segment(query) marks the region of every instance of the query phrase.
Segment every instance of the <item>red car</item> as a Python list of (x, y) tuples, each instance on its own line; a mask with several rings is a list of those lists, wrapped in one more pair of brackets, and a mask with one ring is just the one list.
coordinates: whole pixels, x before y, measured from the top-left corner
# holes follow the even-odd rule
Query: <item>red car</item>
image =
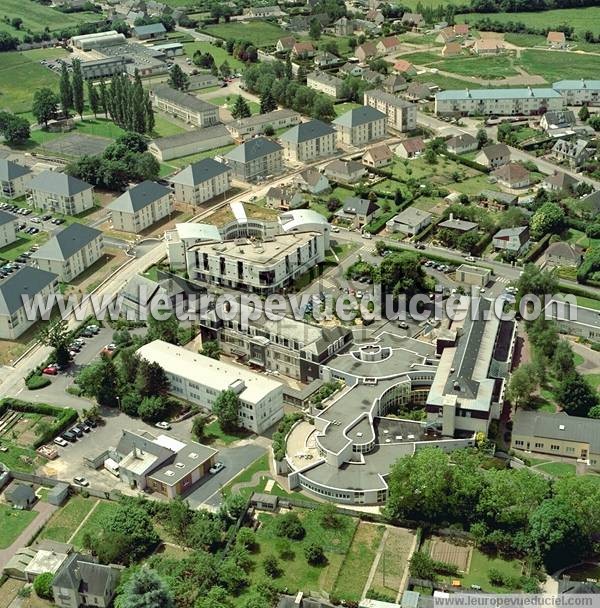
[(43, 373), (49, 375), (56, 375), (58, 374), (58, 370), (56, 367), (48, 366), (42, 370)]

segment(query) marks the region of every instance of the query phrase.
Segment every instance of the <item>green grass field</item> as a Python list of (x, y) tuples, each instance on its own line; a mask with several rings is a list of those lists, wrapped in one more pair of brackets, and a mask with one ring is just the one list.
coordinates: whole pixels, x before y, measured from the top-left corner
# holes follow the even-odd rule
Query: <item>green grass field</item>
[(530, 47), (541, 46), (546, 47), (546, 41), (545, 37), (541, 35), (517, 33), (505, 33), (504, 39), (507, 43), (522, 47)]
[(347, 112), (351, 110), (356, 108), (361, 107), (360, 104), (352, 102), (344, 102), (346, 103), (335, 104), (334, 107), (335, 112), (338, 117)]
[(518, 578), (521, 575), (522, 567), (521, 563), (516, 560), (510, 561), (499, 558), (489, 557), (474, 547), (473, 550), (469, 572), (462, 579), (462, 585), (468, 588), (472, 585), (479, 585), (485, 592), (502, 593), (508, 593), (515, 590), (504, 587), (495, 587), (490, 584), (488, 578), (488, 573), (491, 568), (501, 571), (505, 575)]
[(105, 516), (118, 507), (118, 503), (107, 501), (101, 501), (96, 507), (86, 522), (73, 539), (72, 544), (78, 549), (83, 547), (83, 539), (86, 532), (89, 532), (92, 536), (102, 528)]
[(475, 13), (471, 13), (456, 15), (456, 21), (474, 23), (487, 16), (494, 21), (505, 22), (520, 22), (529, 26), (554, 28), (564, 23), (567, 23), (574, 28), (576, 32), (583, 32), (587, 30), (593, 31), (596, 35), (600, 34), (600, 7), (587, 7), (585, 8), (559, 9), (540, 12), (499, 13), (495, 13), (487, 15)]
[[(408, 54), (402, 56), (402, 58), (416, 65), (420, 65), (430, 67), (464, 76), (476, 77), (493, 80), (515, 75), (518, 74), (511, 64), (510, 58), (506, 56), (488, 57), (463, 56), (445, 59), (435, 53), (427, 51)], [(427, 80), (430, 80), (429, 75), (427, 75)]]
[(600, 311), (600, 300), (595, 299), (582, 296), (576, 296), (576, 298), (578, 305)]
[(0, 549), (5, 549), (11, 545), (25, 529), (37, 516), (37, 512), (25, 510), (23, 511), (13, 509), (9, 506), (4, 504), (0, 504)]
[(40, 535), (40, 539), (46, 539), (61, 542), (68, 542), (69, 539), (90, 511), (96, 502), (96, 499), (90, 498), (85, 498), (79, 495), (70, 498), (66, 505), (56, 512), (45, 526)]
[(527, 72), (541, 75), (549, 82), (566, 78), (597, 78), (600, 68), (600, 57), (592, 55), (527, 49), (521, 52), (520, 64)]
[(545, 472), (555, 477), (560, 477), (575, 476), (575, 465), (570, 463), (562, 462), (549, 462), (538, 466), (535, 468)]
[[(210, 103), (218, 106), (225, 107), (230, 110), (232, 109), (238, 95), (232, 94), (207, 99), (206, 101)], [(258, 114), (260, 110), (260, 105), (257, 103), (244, 96), (243, 96), (247, 103), (249, 107), (252, 114)]]
[(464, 80), (440, 74), (433, 74), (428, 72), (428, 73), (417, 75), (412, 80), (425, 83), (432, 83), (444, 90), (460, 89), (464, 89), (467, 84), (469, 89), (478, 89), (483, 87), (485, 85), (470, 81), (467, 83)]
[(199, 51), (203, 53), (208, 53), (212, 55), (217, 66), (221, 66), (226, 60), (232, 69), (240, 69), (244, 67), (244, 63), (228, 54), (224, 48), (213, 45), (208, 42), (201, 42), (195, 41), (193, 42), (184, 43), (184, 49), (186, 54), (191, 58), (196, 51)]
[(249, 436), (249, 432), (242, 431), (236, 434), (227, 433), (222, 430), (218, 421), (215, 420), (206, 426), (204, 434), (206, 438), (212, 441), (217, 441), (224, 445), (228, 445), (234, 442)]
[(257, 48), (261, 48), (274, 45), (280, 37), (289, 35), (287, 32), (278, 26), (269, 22), (259, 21), (253, 21), (248, 23), (234, 22), (206, 26), (202, 31), (207, 34), (224, 39), (235, 39), (246, 40), (254, 44)]

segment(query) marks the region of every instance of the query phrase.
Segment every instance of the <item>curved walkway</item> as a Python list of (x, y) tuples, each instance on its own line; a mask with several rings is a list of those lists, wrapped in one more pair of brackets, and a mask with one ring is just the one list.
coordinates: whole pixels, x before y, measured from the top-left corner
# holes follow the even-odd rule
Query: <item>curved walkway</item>
[(239, 482), (231, 487), (231, 493), (239, 493), (241, 489), (248, 488), (253, 488), (257, 486), (263, 480), (261, 479), (265, 477), (269, 479), (272, 479), (270, 472), (264, 471), (256, 471), (253, 475), (249, 481)]

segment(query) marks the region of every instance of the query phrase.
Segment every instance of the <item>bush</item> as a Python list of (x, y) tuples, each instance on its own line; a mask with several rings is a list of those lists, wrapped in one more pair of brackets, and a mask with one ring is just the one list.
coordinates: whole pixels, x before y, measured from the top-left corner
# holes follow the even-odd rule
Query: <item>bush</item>
[(294, 540), (301, 540), (305, 535), (305, 530), (298, 516), (294, 513), (285, 513), (277, 518), (275, 529), (277, 535), (279, 536), (288, 538)]
[(256, 535), (251, 529), (246, 527), (242, 527), (238, 532), (236, 538), (236, 543), (242, 546), (248, 550), (253, 550), (256, 546)]
[(47, 572), (37, 576), (33, 583), (33, 587), (36, 593), (40, 598), (48, 600), (53, 600), (52, 584), (54, 576), (51, 572)]
[(26, 385), (29, 390), (35, 390), (43, 388), (51, 384), (50, 379), (46, 376), (39, 374), (34, 374), (26, 380)]
[(498, 570), (494, 568), (490, 568), (488, 572), (488, 579), (491, 585), (496, 586), (502, 586), (504, 582), (504, 577), (503, 573)]
[(282, 575), (282, 570), (276, 557), (272, 555), (268, 555), (263, 562), (263, 568), (266, 575), (272, 578), (277, 578)]
[(308, 563), (312, 565), (318, 565), (322, 564), (326, 562), (326, 558), (323, 547), (316, 543), (311, 543), (305, 547), (304, 552)]
[(278, 425), (278, 429), (272, 438), (272, 447), (275, 460), (281, 462), (285, 457), (285, 439), (294, 424), (299, 420), (303, 418), (303, 414), (299, 413), (295, 413), (293, 414), (286, 414)]

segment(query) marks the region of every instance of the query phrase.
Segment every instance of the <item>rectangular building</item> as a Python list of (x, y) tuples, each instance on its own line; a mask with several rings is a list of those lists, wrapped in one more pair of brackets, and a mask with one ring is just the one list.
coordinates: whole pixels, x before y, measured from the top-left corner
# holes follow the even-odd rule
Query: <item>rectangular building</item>
[(57, 212), (67, 215), (77, 215), (94, 206), (93, 193), (93, 187), (82, 180), (63, 173), (51, 171), (44, 171), (29, 181), (26, 186), (27, 200), (33, 207), (51, 212)]
[(376, 89), (364, 92), (364, 104), (373, 108), (381, 112), (387, 116), (387, 127), (391, 130), (402, 132), (411, 131), (417, 128), (417, 106), (392, 94)]
[(546, 111), (561, 110), (565, 107), (566, 99), (556, 90), (549, 88), (528, 88), (486, 89), (475, 89), (449, 90), (438, 92), (435, 96), (435, 115), (497, 115), (501, 116), (518, 115), (543, 115)]
[(361, 107), (353, 109), (338, 117), (333, 122), (338, 132), (338, 141), (343, 144), (353, 146), (359, 146), (364, 145), (385, 137), (386, 131), (387, 115), (380, 111), (370, 106), (361, 106)]
[(16, 225), (16, 219), (14, 215), (0, 210), (0, 249), (12, 243), (17, 240)]
[(233, 143), (233, 139), (225, 125), (217, 125), (193, 130), (170, 136), (159, 138), (152, 141), (148, 146), (148, 151), (160, 161), (165, 161), (227, 146)]
[(174, 187), (175, 200), (185, 203), (198, 205), (228, 191), (231, 186), (230, 180), (231, 168), (208, 157), (186, 167), (170, 179)]
[(547, 304), (545, 311), (546, 316), (555, 321), (561, 333), (577, 336), (596, 342), (600, 342), (600, 312), (591, 308), (573, 305), (571, 307), (563, 302), (553, 300)]
[(581, 79), (579, 80), (563, 80), (554, 82), (552, 86), (565, 100), (567, 106), (578, 105), (600, 105), (600, 80), (591, 80)]
[(26, 184), (32, 176), (31, 170), (29, 168), (5, 159), (0, 159), (0, 196), (7, 198), (15, 198), (26, 194)]
[(336, 130), (330, 125), (317, 120), (313, 120), (308, 122), (302, 123), (292, 128), (281, 135), (280, 140), (283, 146), (283, 150), (284, 158), (291, 162), (305, 162), (328, 156), (332, 156), (336, 151)]
[(223, 157), (224, 162), (232, 169), (233, 177), (242, 181), (250, 182), (281, 173), (283, 169), (283, 148), (277, 143), (262, 136), (245, 142), (233, 149)]
[(432, 214), (412, 206), (406, 209), (389, 220), (386, 224), (387, 229), (392, 232), (398, 232), (412, 236), (419, 233), (432, 223)]
[(229, 390), (236, 393), (240, 402), (239, 425), (255, 433), (263, 433), (283, 417), (283, 386), (278, 382), (263, 375), (259, 375), (242, 368), (201, 355), (180, 347), (158, 340), (140, 347), (137, 352), (140, 357), (150, 362), (157, 363), (163, 368), (170, 383), (170, 394), (212, 411), (215, 399), (223, 392)]
[(324, 72), (317, 71), (307, 74), (307, 87), (326, 94), (336, 99), (341, 98), (342, 94), (343, 81), (337, 77)]
[(299, 124), (301, 120), (300, 114), (294, 111), (286, 109), (282, 109), (263, 114), (257, 114), (244, 119), (240, 119), (227, 124), (227, 127), (233, 138), (239, 141), (243, 141), (250, 138), (264, 133), (265, 127), (270, 126), (276, 131), (282, 128), (288, 127)]
[(200, 127), (205, 127), (217, 124), (219, 121), (218, 107), (202, 100), (188, 93), (174, 89), (166, 85), (153, 87), (150, 92), (151, 97), (154, 107), (168, 114), (175, 116), (187, 123)]
[(83, 78), (87, 80), (96, 80), (104, 78), (109, 78), (117, 74), (123, 74), (126, 70), (126, 66), (128, 62), (127, 58), (123, 56), (119, 57), (107, 57), (100, 59), (87, 61), (83, 61), (81, 64)]

